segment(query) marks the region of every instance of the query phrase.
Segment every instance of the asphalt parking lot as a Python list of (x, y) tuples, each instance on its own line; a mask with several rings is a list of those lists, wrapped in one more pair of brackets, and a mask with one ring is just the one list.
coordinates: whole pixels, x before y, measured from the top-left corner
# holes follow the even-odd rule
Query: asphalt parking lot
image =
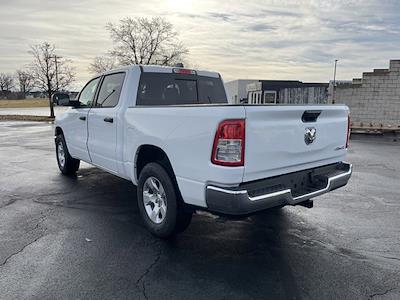
[(313, 209), (298, 207), (288, 207), (241, 220), (231, 221), (203, 214), (195, 216), (188, 230), (171, 241), (162, 241), (151, 236), (141, 224), (136, 203), (136, 189), (131, 183), (84, 164), (75, 178), (64, 177), (58, 171), (55, 159), (51, 124), (37, 123), (0, 122), (0, 299), (80, 299), (84, 298), (101, 299), (118, 298), (141, 299), (394, 299), (400, 299), (400, 141), (394, 142), (392, 137), (375, 137), (353, 136), (348, 160), (354, 164), (354, 174), (348, 186), (318, 198)]

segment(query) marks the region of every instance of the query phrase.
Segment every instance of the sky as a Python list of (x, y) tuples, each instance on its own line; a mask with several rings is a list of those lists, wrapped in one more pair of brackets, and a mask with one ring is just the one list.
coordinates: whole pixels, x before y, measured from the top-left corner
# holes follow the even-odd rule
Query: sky
[(91, 76), (88, 67), (94, 57), (105, 53), (113, 47), (109, 35), (105, 28), (106, 22), (115, 22), (127, 16), (136, 17), (162, 16), (171, 22), (190, 52), (186, 59), (191, 66), (220, 72), (225, 81), (237, 79), (286, 79), (321, 82), (332, 80), (334, 60), (338, 58), (337, 79), (348, 80), (374, 68), (388, 68), (389, 59), (400, 59), (400, 1), (394, 0), (369, 1), (351, 0), (322, 1), (254, 0), (241, 1), (219, 0), (166, 0), (162, 1), (144, 0), (0, 0), (0, 72), (13, 72), (17, 69), (23, 69), (32, 59), (28, 51), (30, 45), (47, 41), (56, 45), (58, 55), (71, 59), (78, 79), (72, 88), (79, 89)]

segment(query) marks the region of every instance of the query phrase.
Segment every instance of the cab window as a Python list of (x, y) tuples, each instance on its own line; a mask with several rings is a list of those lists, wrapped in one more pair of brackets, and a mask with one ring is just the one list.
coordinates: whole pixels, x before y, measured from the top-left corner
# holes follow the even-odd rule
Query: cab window
[(91, 107), (93, 102), (96, 91), (97, 86), (99, 82), (99, 78), (96, 78), (88, 82), (81, 92), (79, 98), (80, 106), (83, 107)]
[(138, 91), (136, 105), (173, 105), (208, 104), (215, 104), (220, 103), (224, 104), (228, 102), (226, 96), (224, 87), (221, 79), (212, 77), (193, 75), (186, 75), (170, 73), (160, 73), (144, 72), (141, 75)]
[(114, 107), (118, 104), (125, 76), (125, 73), (114, 73), (116, 74), (105, 75), (100, 88), (95, 107)]

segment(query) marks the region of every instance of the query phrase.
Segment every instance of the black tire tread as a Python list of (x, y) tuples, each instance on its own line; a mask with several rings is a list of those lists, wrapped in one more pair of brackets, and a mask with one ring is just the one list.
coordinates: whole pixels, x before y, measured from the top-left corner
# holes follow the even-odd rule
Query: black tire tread
[[(193, 213), (184, 211), (180, 199), (180, 194), (174, 182), (166, 168), (160, 164), (155, 162), (146, 164), (139, 175), (139, 179), (137, 193), (138, 204), (141, 216), (145, 225), (152, 234), (161, 238), (169, 238), (185, 230), (189, 226)], [(165, 220), (160, 224), (153, 223), (148, 217), (143, 204), (142, 193), (145, 180), (151, 176), (153, 176), (160, 180), (164, 187), (164, 189), (167, 195), (167, 215)]]
[[(73, 158), (69, 153), (63, 134), (59, 134), (56, 138), (55, 140), (56, 146), (56, 157), (59, 168), (63, 175), (75, 175), (79, 168), (80, 164), (80, 160)], [(57, 148), (58, 143), (62, 142), (65, 153), (65, 164), (62, 168), (58, 161)]]

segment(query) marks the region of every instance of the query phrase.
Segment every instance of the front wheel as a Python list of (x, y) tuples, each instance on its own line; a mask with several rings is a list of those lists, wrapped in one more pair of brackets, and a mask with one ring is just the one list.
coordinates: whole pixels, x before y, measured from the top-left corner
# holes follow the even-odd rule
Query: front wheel
[(143, 169), (140, 174), (137, 191), (138, 204), (141, 216), (145, 225), (150, 232), (156, 236), (162, 238), (168, 238), (179, 232), (182, 232), (190, 223), (192, 212), (184, 211), (183, 202), (179, 201), (180, 197), (176, 186), (167, 171), (159, 163), (148, 163)]
[(63, 175), (74, 175), (77, 171), (79, 168), (80, 164), (80, 160), (74, 158), (70, 156), (65, 140), (64, 136), (61, 134), (56, 137), (55, 141), (56, 147), (56, 155), (58, 166)]

